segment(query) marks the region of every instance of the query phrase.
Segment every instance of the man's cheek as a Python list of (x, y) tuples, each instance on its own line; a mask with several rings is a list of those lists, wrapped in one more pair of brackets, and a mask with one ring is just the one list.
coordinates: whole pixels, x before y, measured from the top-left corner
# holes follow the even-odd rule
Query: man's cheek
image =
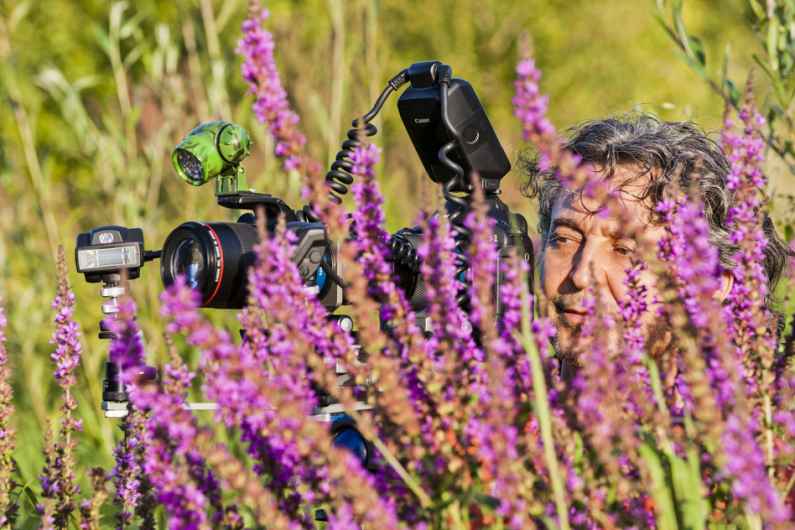
[(560, 266), (556, 264), (553, 256), (544, 251), (539, 262), (539, 281), (541, 294), (548, 299), (553, 298), (557, 292), (557, 288), (559, 284)]

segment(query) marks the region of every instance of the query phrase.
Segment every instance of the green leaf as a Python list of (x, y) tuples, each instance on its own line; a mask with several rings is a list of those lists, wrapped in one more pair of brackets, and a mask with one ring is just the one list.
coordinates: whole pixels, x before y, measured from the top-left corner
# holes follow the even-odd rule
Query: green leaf
[(109, 35), (101, 26), (94, 24), (93, 27), (95, 38), (100, 48), (104, 51), (106, 55), (110, 56), (112, 52), (112, 47)]
[(731, 48), (730, 44), (727, 44), (724, 53), (724, 55), (721, 67), (721, 77), (722, 83), (728, 79), (729, 75), (728, 70), (729, 72), (729, 67), (731, 56)]
[(706, 55), (703, 44), (700, 38), (693, 36), (688, 36), (688, 44), (691, 51), (696, 60), (702, 67), (706, 66)]
[(668, 24), (665, 18), (659, 14), (654, 15), (655, 20), (659, 23), (662, 28), (668, 35), (673, 41), (678, 42), (678, 38), (673, 30)]
[(691, 447), (688, 452), (687, 463), (682, 472), (686, 473), (685, 488), (685, 494), (689, 496), (684, 500), (682, 510), (685, 527), (692, 530), (697, 530), (705, 528), (710, 511), (710, 505), (708, 499), (704, 496), (705, 488), (702, 481), (700, 466), (700, 456), (697, 448)]
[(655, 505), (657, 516), (658, 527), (668, 530), (673, 530), (678, 529), (678, 523), (671, 493), (669, 489), (665, 471), (659, 453), (647, 443), (643, 443), (639, 449), (640, 454), (646, 465), (649, 473), (652, 479), (652, 485), (651, 490)]
[(767, 50), (770, 63), (770, 67), (772, 71), (777, 72), (779, 71), (779, 65), (777, 49), (778, 39), (779, 23), (777, 18), (773, 17), (769, 22), (767, 37)]
[(766, 19), (766, 13), (764, 7), (756, 0), (749, 0), (749, 4), (756, 17), (761, 20)]
[(672, 21), (677, 35), (681, 43), (685, 46), (687, 46), (688, 38), (682, 15), (682, 1), (677, 0), (672, 3)]
[(134, 35), (140, 35), (140, 26), (144, 16), (144, 12), (137, 12), (132, 17), (128, 18), (120, 28), (119, 33), (119, 38), (122, 40), (126, 39)]
[(734, 106), (738, 106), (741, 99), (741, 93), (735, 84), (731, 79), (725, 79), (723, 83), (726, 90), (726, 92)]
[(123, 67), (128, 68), (132, 65), (139, 60), (144, 50), (142, 46), (138, 45), (133, 48), (126, 56), (123, 61)]
[(781, 101), (785, 100), (784, 99), (783, 89), (781, 85), (781, 81), (776, 74), (770, 70), (769, 66), (764, 63), (760, 57), (756, 53), (752, 56), (754, 60), (763, 70), (770, 80), (775, 90), (777, 98)]

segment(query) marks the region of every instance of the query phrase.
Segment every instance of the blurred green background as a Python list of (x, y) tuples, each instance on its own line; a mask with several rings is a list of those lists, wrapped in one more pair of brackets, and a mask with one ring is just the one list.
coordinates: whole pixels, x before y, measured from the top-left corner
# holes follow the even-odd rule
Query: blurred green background
[[(212, 187), (190, 188), (175, 177), (167, 158), (173, 145), (198, 122), (212, 118), (230, 119), (250, 128), (256, 145), (248, 166), (250, 182), (258, 190), (284, 196), (294, 207), (299, 205), (300, 179), (280, 172), (264, 128), (252, 117), (251, 102), (239, 73), (240, 60), (234, 52), (247, 7), (245, 0), (139, 0), (128, 4), (96, 0), (2, 0), (0, 42), (0, 289), (9, 313), (8, 346), (15, 371), (18, 441), (17, 458), (23, 478), (35, 482), (41, 466), (42, 430), (56, 407), (58, 395), (51, 374), (52, 299), (55, 291), (54, 248), (64, 244), (71, 267), (76, 233), (104, 223), (143, 227), (149, 248), (158, 248), (171, 228), (189, 219), (230, 219), (230, 213), (215, 206)], [(685, 63), (654, 17), (655, 3), (642, 1), (382, 0), (274, 0), (266, 3), (272, 14), (267, 26), (274, 33), (282, 79), (300, 116), (312, 155), (325, 162), (333, 158), (352, 118), (367, 110), (387, 79), (409, 63), (436, 58), (451, 64), (455, 74), (469, 80), (479, 94), (510, 157), (515, 161), (522, 147), (519, 126), (512, 116), (513, 72), (520, 43), (529, 43), (543, 72), (542, 86), (551, 95), (551, 118), (562, 129), (586, 119), (641, 109), (670, 120), (691, 119), (713, 133), (720, 127), (724, 104)], [(70, 279), (78, 301), (77, 318), (83, 328), (85, 349), (77, 393), (85, 429), (78, 446), (81, 467), (112, 464), (111, 449), (119, 431), (99, 411), (103, 362), (107, 346), (96, 338), (101, 302), (97, 288), (72, 272)], [(419, 207), (437, 205), (439, 191), (425, 176), (400, 123), (393, 98), (382, 113), (375, 142), (384, 149), (379, 178), (385, 193), (390, 230), (412, 223)], [(744, 0), (688, 1), (683, 14), (689, 29), (703, 38), (709, 72), (718, 72), (727, 47), (731, 53), (730, 72), (743, 80), (758, 44), (751, 29), (752, 14)], [(152, 360), (164, 357), (157, 298), (161, 288), (158, 267), (149, 265), (133, 287)], [(503, 180), (504, 200), (535, 224), (534, 206), (518, 192), (522, 176), (516, 169)], [(792, 190), (792, 177), (772, 163), (771, 177), (777, 191)], [(212, 317), (234, 326), (234, 315), (215, 312)]]

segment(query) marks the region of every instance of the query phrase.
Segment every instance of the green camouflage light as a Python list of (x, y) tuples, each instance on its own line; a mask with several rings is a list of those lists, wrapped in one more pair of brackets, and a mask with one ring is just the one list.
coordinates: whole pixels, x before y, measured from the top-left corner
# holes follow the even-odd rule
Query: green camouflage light
[(195, 128), (177, 145), (172, 154), (172, 165), (180, 177), (191, 185), (199, 186), (218, 176), (217, 194), (235, 192), (243, 183), (244, 174), (240, 162), (250, 154), (251, 142), (249, 135), (245, 129), (235, 124), (224, 121), (214, 121), (201, 124)]

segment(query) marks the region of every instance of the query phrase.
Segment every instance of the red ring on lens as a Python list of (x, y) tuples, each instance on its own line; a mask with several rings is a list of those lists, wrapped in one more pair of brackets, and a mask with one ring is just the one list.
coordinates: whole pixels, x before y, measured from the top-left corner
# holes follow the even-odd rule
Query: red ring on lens
[(203, 223), (203, 224), (207, 229), (213, 240), (216, 258), (219, 264), (216, 275), (216, 285), (214, 290), (204, 305), (209, 305), (219, 292), (223, 277), (224, 271), (224, 257), (223, 250), (219, 237), (215, 231), (209, 224)]

